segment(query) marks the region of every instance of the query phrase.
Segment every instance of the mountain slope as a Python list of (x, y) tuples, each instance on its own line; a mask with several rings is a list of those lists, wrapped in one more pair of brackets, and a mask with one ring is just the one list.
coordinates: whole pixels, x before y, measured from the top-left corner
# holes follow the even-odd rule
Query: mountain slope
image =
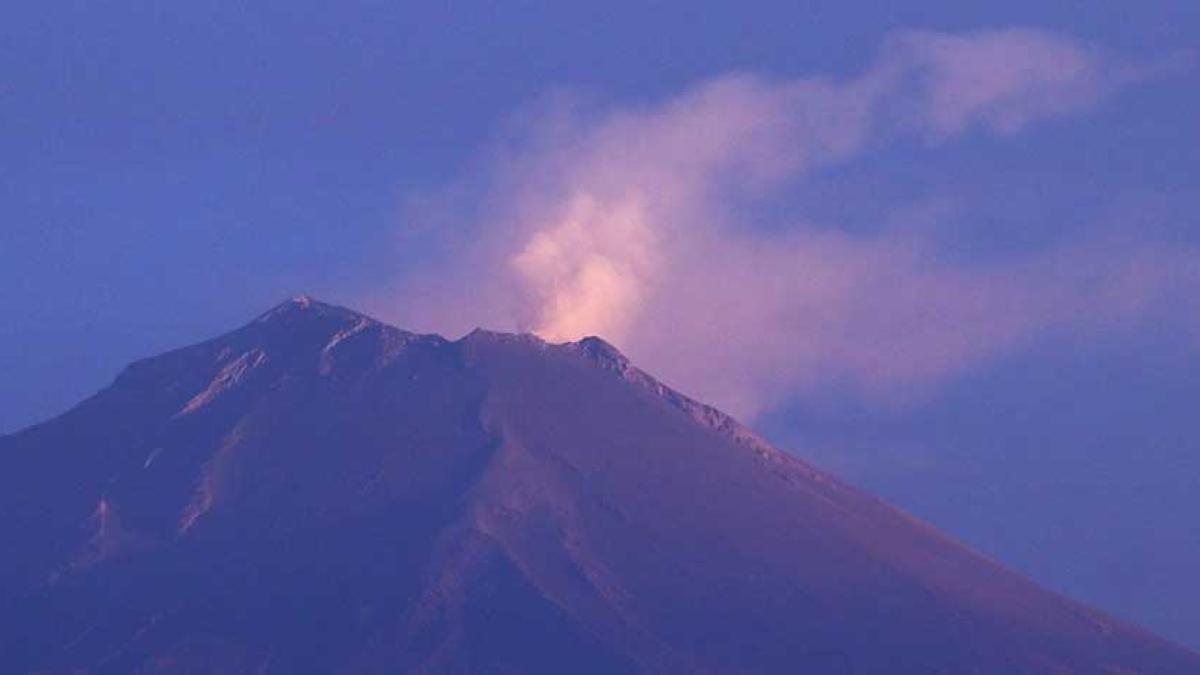
[(551, 346), (531, 337), (477, 331), (456, 342), (404, 332), (344, 309), (297, 297), (221, 338), (133, 364), (112, 385), (62, 417), (0, 440), (0, 534), (12, 553), (0, 559), (0, 668), (3, 672), (226, 673), (1199, 673), (1200, 657), (1029, 583), (888, 506), (772, 448), (722, 414), (663, 387), (598, 338)]

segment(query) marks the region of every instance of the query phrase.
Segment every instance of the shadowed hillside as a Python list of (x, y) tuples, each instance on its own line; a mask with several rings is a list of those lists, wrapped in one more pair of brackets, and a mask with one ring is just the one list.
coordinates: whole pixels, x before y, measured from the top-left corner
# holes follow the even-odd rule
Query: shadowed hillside
[(530, 336), (477, 331), (457, 341), (405, 332), (347, 310), (297, 297), (225, 337), (132, 364), (107, 388), (59, 418), (0, 440), (0, 666), (1, 672), (180, 673), (936, 673), (1199, 673), (1200, 657), (1031, 584), (913, 519), (769, 446), (726, 416), (666, 388), (598, 338), (552, 346)]

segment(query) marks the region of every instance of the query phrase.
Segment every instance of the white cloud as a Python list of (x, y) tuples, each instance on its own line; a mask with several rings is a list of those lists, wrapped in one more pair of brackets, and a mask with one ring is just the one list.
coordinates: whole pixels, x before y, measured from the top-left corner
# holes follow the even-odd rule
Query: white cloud
[[(1143, 316), (1181, 285), (1200, 288), (1193, 251), (1167, 251), (1137, 243), (1116, 248), (1084, 243), (990, 266), (958, 266), (938, 261), (936, 239), (909, 231), (856, 236), (798, 223), (788, 232), (767, 233), (747, 222), (729, 204), (763, 195), (820, 167), (849, 160), (902, 133), (941, 143), (974, 130), (1006, 135), (1044, 118), (1082, 111), (1133, 78), (1133, 70), (1107, 59), (1098, 50), (1057, 35), (1028, 29), (956, 35), (909, 31), (889, 38), (878, 60), (860, 76), (840, 83), (822, 78), (772, 80), (740, 74), (713, 79), (657, 104), (594, 113), (562, 104), (525, 117), (520, 132), (502, 140), (483, 170), (450, 191), (435, 215), (464, 240), (391, 293), (386, 311), (406, 325), (458, 334), (476, 324), (533, 331), (554, 342), (601, 334), (646, 368), (686, 391), (743, 416), (753, 415), (788, 395), (833, 384), (885, 399), (950, 378), (1057, 330), (1086, 330)], [(466, 201), (469, 211), (444, 205)]]

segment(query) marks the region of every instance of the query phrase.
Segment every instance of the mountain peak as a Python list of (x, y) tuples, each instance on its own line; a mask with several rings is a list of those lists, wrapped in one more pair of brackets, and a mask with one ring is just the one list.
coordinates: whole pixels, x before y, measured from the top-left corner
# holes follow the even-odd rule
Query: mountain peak
[(627, 370), (631, 365), (630, 360), (612, 344), (597, 336), (587, 336), (574, 343), (575, 347), (580, 351), (603, 367), (620, 372)]
[(365, 319), (373, 323), (379, 323), (370, 317), (350, 309), (320, 301), (307, 294), (300, 294), (292, 297), (275, 306), (258, 317), (255, 323), (262, 323), (281, 318), (307, 316), (330, 317), (348, 319), (356, 321)]
[(767, 445), (729, 417), (660, 383), (599, 337), (551, 345), (532, 335), (476, 330), (457, 342), (403, 331), (347, 309), (297, 295), (232, 333), (140, 362), (105, 390), (61, 417), (17, 435), (0, 437), (0, 626), (0, 671), (125, 673), (468, 672), (550, 674), (845, 673), (893, 675), (938, 672), (1200, 673), (1200, 658), (1031, 584), (877, 500)]

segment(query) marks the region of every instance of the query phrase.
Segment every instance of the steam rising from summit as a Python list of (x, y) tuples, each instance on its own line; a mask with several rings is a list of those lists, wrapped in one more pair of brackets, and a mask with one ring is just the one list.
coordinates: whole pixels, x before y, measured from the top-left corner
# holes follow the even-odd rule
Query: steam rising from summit
[(534, 330), (545, 339), (556, 342), (570, 341), (592, 334), (609, 335), (620, 341), (627, 336), (646, 298), (646, 290), (654, 285), (656, 271), (662, 259), (656, 232), (647, 220), (642, 200), (632, 197), (623, 203), (605, 204), (586, 194), (580, 194), (570, 201), (562, 221), (532, 235), (511, 261), (536, 310)]
[(864, 234), (795, 219), (786, 228), (763, 229), (750, 214), (814, 174), (901, 140), (937, 146), (969, 134), (1008, 137), (1041, 120), (1083, 112), (1123, 87), (1153, 75), (1154, 68), (1129, 65), (1089, 45), (1045, 31), (1013, 29), (962, 34), (908, 32), (892, 35), (868, 69), (851, 78), (772, 79), (737, 73), (707, 81), (666, 100), (625, 107), (588, 106), (567, 95), (549, 98), (515, 116), (476, 172), (437, 195), (426, 195), (409, 215), (412, 222), (440, 224), (446, 256), (408, 279), (382, 310), (407, 325), (460, 333), (478, 324), (532, 331), (556, 343), (599, 334), (686, 391), (742, 416), (750, 416), (790, 396), (833, 384), (879, 400), (894, 401), (1011, 352), (1044, 335), (1106, 329), (1139, 321), (1200, 287), (1200, 255), (1116, 231), (994, 262), (949, 262), (934, 229), (955, 210), (938, 206), (908, 211)]

